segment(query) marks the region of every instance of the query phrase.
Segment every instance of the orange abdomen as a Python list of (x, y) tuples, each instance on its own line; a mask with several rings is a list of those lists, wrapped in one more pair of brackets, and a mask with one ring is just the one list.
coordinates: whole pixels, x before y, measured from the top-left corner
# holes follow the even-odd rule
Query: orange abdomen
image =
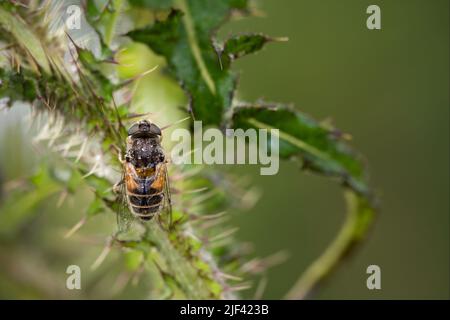
[(149, 220), (159, 211), (163, 201), (163, 185), (158, 180), (160, 179), (155, 179), (155, 170), (150, 168), (142, 169), (136, 169), (129, 164), (127, 166), (127, 172), (125, 181), (126, 185), (127, 201), (128, 199), (129, 206), (132, 213), (144, 220)]

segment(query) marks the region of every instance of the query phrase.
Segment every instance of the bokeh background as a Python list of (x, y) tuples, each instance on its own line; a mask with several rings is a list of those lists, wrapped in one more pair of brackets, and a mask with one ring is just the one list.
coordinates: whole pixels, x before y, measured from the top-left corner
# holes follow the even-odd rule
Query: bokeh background
[[(274, 36), (288, 36), (289, 42), (271, 44), (258, 54), (246, 57), (236, 62), (234, 68), (241, 71), (239, 97), (244, 100), (263, 99), (289, 103), (318, 119), (331, 118), (336, 126), (353, 136), (352, 144), (367, 157), (371, 175), (371, 183), (380, 196), (381, 211), (368, 238), (335, 272), (313, 297), (321, 299), (449, 299), (449, 2), (445, 0), (398, 0), (392, 1), (336, 0), (259, 0), (259, 8), (263, 16), (229, 22), (219, 31), (222, 38), (232, 32), (262, 32)], [(277, 176), (260, 176), (258, 167), (242, 167), (230, 169), (249, 176), (262, 192), (262, 196), (253, 209), (233, 217), (232, 223), (240, 228), (237, 236), (240, 240), (252, 242), (257, 256), (266, 256), (285, 249), (291, 255), (286, 262), (269, 270), (264, 298), (281, 299), (309, 264), (320, 255), (336, 234), (344, 218), (344, 203), (339, 186), (322, 177), (301, 173), (294, 163), (282, 162)], [(61, 240), (63, 234), (82, 217), (82, 207), (88, 204), (86, 191), (81, 190), (57, 208), (58, 194), (44, 203), (24, 209), (32, 217), (21, 229), (14, 243), (3, 241), (0, 247), (0, 298), (103, 298), (110, 297), (112, 281), (117, 275), (114, 263), (106, 264), (99, 272), (89, 273), (89, 287), (82, 293), (65, 290), (65, 267), (73, 262), (87, 269), (102, 248), (81, 245), (77, 239)], [(14, 112), (2, 113), (0, 119), (0, 173), (6, 182), (30, 172), (43, 160), (49, 161), (49, 155), (35, 155), (28, 143), (29, 137), (19, 129), (26, 108), (17, 108)], [(142, 81), (140, 99), (158, 105), (158, 98), (176, 105), (184, 99), (177, 86), (156, 72)], [(108, 236), (114, 221), (111, 217), (99, 216), (80, 230), (79, 240), (83, 243), (82, 235), (94, 231), (100, 240)], [(380, 265), (382, 274), (382, 290), (368, 290), (366, 286), (366, 267), (372, 264)], [(382, 30), (367, 30), (366, 25), (366, 9), (371, 3), (381, 6)], [(119, 297), (129, 298), (140, 297), (143, 289), (140, 283)], [(142, 68), (163, 62), (147, 51)], [(253, 293), (248, 291), (243, 297), (251, 298)]]

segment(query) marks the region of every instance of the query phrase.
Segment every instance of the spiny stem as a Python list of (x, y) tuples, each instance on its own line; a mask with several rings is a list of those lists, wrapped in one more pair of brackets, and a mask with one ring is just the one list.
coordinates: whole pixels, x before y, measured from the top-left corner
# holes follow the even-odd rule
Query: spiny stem
[(202, 283), (199, 279), (197, 272), (186, 260), (174, 246), (168, 238), (168, 233), (163, 230), (159, 224), (155, 222), (150, 222), (147, 228), (146, 238), (153, 243), (164, 256), (171, 272), (175, 273), (177, 279), (185, 294), (187, 299), (206, 299), (211, 298), (209, 291)]

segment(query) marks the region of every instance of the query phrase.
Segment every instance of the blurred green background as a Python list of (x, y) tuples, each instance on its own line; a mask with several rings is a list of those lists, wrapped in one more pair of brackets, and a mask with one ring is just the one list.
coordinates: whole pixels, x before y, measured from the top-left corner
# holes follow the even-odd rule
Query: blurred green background
[[(336, 0), (260, 0), (259, 7), (265, 16), (248, 18), (227, 23), (219, 33), (223, 38), (232, 32), (263, 32), (273, 36), (288, 36), (289, 42), (270, 44), (263, 52), (238, 60), (233, 67), (241, 72), (239, 97), (244, 100), (264, 99), (289, 103), (318, 119), (331, 118), (336, 126), (353, 135), (353, 143), (368, 159), (372, 184), (380, 195), (381, 212), (369, 237), (335, 272), (314, 297), (321, 299), (416, 299), (449, 299), (449, 2), (445, 0), (398, 0), (392, 1)], [(320, 255), (336, 234), (344, 218), (344, 204), (339, 186), (322, 177), (301, 173), (293, 163), (283, 162), (277, 176), (259, 176), (259, 169), (255, 167), (231, 168), (236, 172), (248, 174), (264, 194), (252, 210), (233, 217), (232, 223), (239, 226), (238, 239), (253, 243), (256, 256), (266, 256), (285, 248), (291, 255), (288, 261), (268, 271), (268, 283), (264, 298), (281, 299), (309, 264)], [(115, 253), (98, 272), (88, 274), (90, 287), (83, 293), (65, 291), (65, 267), (72, 263), (87, 269), (98, 254), (115, 221), (113, 217), (100, 216), (85, 226), (74, 239), (61, 240), (64, 233), (82, 217), (81, 204), (86, 202), (86, 193), (82, 189), (56, 209), (57, 195), (48, 203), (29, 209), (42, 213), (21, 230), (20, 242), (3, 242), (0, 248), (0, 298), (62, 297), (67, 298), (110, 298), (120, 269), (114, 262)], [(0, 118), (0, 174), (8, 180), (29, 172), (39, 162), (29, 157), (30, 147), (18, 148), (21, 143), (27, 145), (27, 136), (18, 134), (15, 124), (22, 115), (20, 111)], [(178, 88), (156, 73), (140, 84), (143, 103), (146, 95), (152, 95), (153, 103), (160, 98), (175, 106), (183, 99)], [(372, 264), (380, 265), (382, 274), (382, 290), (368, 290), (366, 286), (366, 267)], [(367, 30), (366, 25), (366, 8), (373, 3), (381, 7), (382, 30)], [(127, 298), (142, 297), (144, 287), (140, 284), (119, 297)], [(43, 234), (36, 231), (50, 225), (52, 230)], [(97, 238), (83, 238), (83, 234), (93, 234), (94, 229)], [(96, 247), (79, 245), (80, 243), (99, 243)], [(150, 56), (148, 68), (153, 65), (155, 58)], [(251, 299), (253, 292), (247, 292), (243, 296)], [(154, 84), (146, 87), (146, 80)]]
[[(353, 144), (368, 158), (372, 184), (381, 196), (381, 212), (369, 238), (337, 271), (316, 297), (325, 299), (340, 298), (388, 299), (393, 298), (449, 298), (449, 37), (449, 1), (406, 0), (384, 1), (285, 0), (260, 2), (266, 17), (241, 20), (228, 25), (225, 31), (260, 31), (276, 36), (288, 36), (290, 42), (270, 45), (263, 53), (237, 61), (235, 68), (241, 69), (240, 96), (245, 99), (255, 99), (261, 96), (268, 100), (292, 102), (300, 109), (318, 118), (331, 117), (336, 125), (353, 136)], [(239, 236), (255, 243), (257, 253), (263, 255), (286, 247), (291, 253), (291, 259), (270, 272), (266, 298), (276, 298), (283, 294), (311, 260), (318, 256), (334, 236), (343, 218), (343, 203), (337, 186), (320, 177), (293, 173), (295, 165), (283, 163), (279, 175), (272, 177), (254, 177), (264, 189), (264, 195), (253, 211), (236, 219), (241, 228)], [(371, 264), (380, 265), (382, 273), (382, 291), (371, 291), (366, 288), (366, 267)], [(372, 4), (381, 6), (382, 30), (367, 30), (365, 9)]]

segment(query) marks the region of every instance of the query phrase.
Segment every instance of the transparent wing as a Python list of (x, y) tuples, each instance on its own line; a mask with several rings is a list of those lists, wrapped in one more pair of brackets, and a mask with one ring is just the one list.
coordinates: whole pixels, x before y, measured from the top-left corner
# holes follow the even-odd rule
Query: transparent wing
[(128, 232), (129, 231), (134, 219), (135, 219), (129, 209), (126, 194), (125, 176), (123, 174), (120, 184), (118, 185), (118, 189), (117, 206), (118, 204), (117, 213), (117, 218), (118, 232), (119, 234)]
[(164, 164), (165, 183), (164, 188), (164, 203), (163, 210), (168, 220), (168, 224), (169, 230), (172, 226), (172, 207), (170, 187), (169, 175), (168, 174), (167, 166)]
[(163, 198), (162, 208), (160, 212), (160, 217), (168, 229), (170, 229), (172, 225), (172, 208), (171, 201), (170, 186), (168, 172), (167, 167), (165, 163), (161, 163), (157, 175), (156, 180), (162, 180), (163, 184), (162, 188)]

